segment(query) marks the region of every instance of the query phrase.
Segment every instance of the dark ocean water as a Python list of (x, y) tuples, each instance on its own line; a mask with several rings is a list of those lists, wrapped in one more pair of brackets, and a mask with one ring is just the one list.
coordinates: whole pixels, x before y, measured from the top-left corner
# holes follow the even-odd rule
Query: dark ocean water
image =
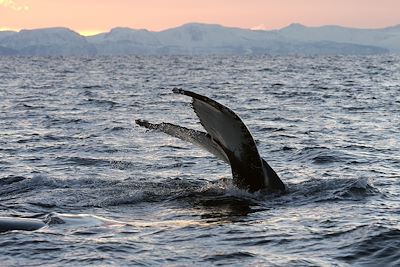
[[(0, 57), (0, 216), (32, 217), (45, 220), (49, 225), (33, 232), (14, 231), (0, 234), (0, 266), (222, 266), (400, 266), (400, 56), (236, 57), (173, 57), (39, 58)], [(259, 146), (259, 151), (290, 188), (287, 195), (250, 194), (232, 186), (229, 166), (194, 146), (161, 133), (149, 132), (135, 125), (134, 120), (140, 118), (155, 122), (169, 122), (197, 129), (202, 129), (189, 103), (189, 98), (171, 94), (175, 86), (206, 95), (232, 108), (246, 123)]]

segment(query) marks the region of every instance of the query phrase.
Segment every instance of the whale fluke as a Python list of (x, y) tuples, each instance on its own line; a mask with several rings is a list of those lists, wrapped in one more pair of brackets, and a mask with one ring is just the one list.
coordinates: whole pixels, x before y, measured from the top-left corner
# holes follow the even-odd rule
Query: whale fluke
[(272, 168), (268, 164), (265, 160), (260, 157), (256, 144), (249, 130), (239, 117), (232, 110), (221, 104), (205, 96), (186, 90), (175, 88), (174, 93), (188, 96), (192, 98), (192, 106), (202, 125), (208, 133), (189, 129), (183, 127), (168, 123), (153, 124), (143, 120), (136, 120), (137, 124), (147, 128), (161, 131), (170, 135), (192, 143), (205, 149), (219, 158), (230, 164), (232, 171), (234, 182), (238, 187), (254, 192), (263, 189), (268, 189), (278, 191), (285, 191), (286, 187)]
[(139, 125), (146, 128), (163, 132), (170, 135), (180, 139), (194, 144), (206, 150), (220, 159), (224, 161), (229, 164), (229, 160), (227, 156), (217, 143), (214, 142), (209, 134), (199, 131), (183, 127), (169, 123), (154, 124), (147, 121), (138, 119), (139, 120), (134, 121)]

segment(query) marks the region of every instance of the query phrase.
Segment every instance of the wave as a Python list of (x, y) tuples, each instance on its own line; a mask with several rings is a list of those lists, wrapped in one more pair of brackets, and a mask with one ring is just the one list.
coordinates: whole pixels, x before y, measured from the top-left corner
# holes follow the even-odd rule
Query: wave
[(296, 205), (305, 205), (310, 203), (325, 202), (350, 201), (357, 201), (365, 199), (369, 197), (382, 194), (375, 186), (374, 186), (369, 178), (352, 179), (338, 178), (332, 178), (328, 179), (314, 179), (294, 184), (289, 184), (289, 193), (271, 201), (279, 205), (285, 204)]
[(367, 178), (355, 180), (351, 179), (316, 179), (296, 184), (289, 184), (289, 192), (285, 194), (266, 194), (262, 192), (250, 193), (235, 186), (230, 178), (221, 178), (212, 182), (200, 179), (195, 181), (188, 177), (169, 179), (159, 177), (152, 181), (133, 177), (120, 180), (110, 180), (94, 178), (83, 178), (57, 179), (46, 176), (36, 176), (29, 178), (16, 176), (1, 178), (0, 198), (5, 204), (16, 205), (15, 197), (21, 205), (38, 208), (42, 213), (57, 210), (61, 212), (67, 209), (77, 209), (95, 207), (108, 207), (128, 205), (136, 205), (142, 203), (166, 202), (184, 206), (189, 205), (193, 207), (203, 207), (207, 212), (203, 214), (205, 218), (209, 218), (227, 215), (231, 217), (238, 215), (242, 216), (261, 210), (279, 207), (306, 205), (310, 203), (337, 201), (359, 201), (381, 193)]
[(327, 147), (314, 147), (308, 146), (301, 149), (293, 156), (297, 161), (304, 162), (310, 162), (319, 165), (335, 163), (346, 163), (356, 159), (349, 154), (348, 154), (340, 150), (334, 150)]
[(359, 241), (343, 248), (345, 250), (351, 252), (346, 252), (344, 255), (337, 258), (351, 264), (355, 264), (363, 266), (374, 266), (378, 263), (383, 266), (400, 266), (400, 253), (399, 249), (400, 245), (400, 229), (395, 229), (376, 227), (375, 229), (371, 229), (370, 233), (376, 233), (371, 235), (366, 236)]

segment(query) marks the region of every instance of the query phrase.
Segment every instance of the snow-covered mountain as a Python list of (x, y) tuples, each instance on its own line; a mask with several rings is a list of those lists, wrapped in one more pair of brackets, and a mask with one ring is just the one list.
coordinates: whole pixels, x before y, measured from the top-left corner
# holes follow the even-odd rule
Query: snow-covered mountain
[(18, 55), (18, 52), (15, 50), (0, 46), (0, 56), (3, 55)]
[(17, 34), (17, 32), (13, 31), (0, 31), (0, 40), (6, 37), (8, 37), (12, 35)]
[(189, 23), (178, 27), (158, 32), (152, 32), (144, 30), (135, 30), (124, 28), (117, 28), (112, 30), (108, 33), (103, 33), (99, 35), (87, 38), (89, 42), (95, 45), (98, 54), (262, 54), (339, 54), (374, 54), (387, 52), (387, 50), (382, 48), (371, 45), (344, 43), (322, 40), (308, 41), (304, 39), (295, 39), (278, 31), (254, 31), (245, 29), (226, 27), (220, 25), (210, 24)]
[(98, 54), (106, 55), (131, 54), (140, 54), (147, 53), (162, 45), (158, 40), (155, 33), (144, 29), (136, 30), (128, 28), (123, 28), (120, 27), (112, 29), (110, 32), (87, 37), (87, 39), (90, 43), (94, 45)]
[(145, 30), (136, 30), (125, 28), (116, 28), (107, 33), (103, 33), (96, 36), (89, 37), (88, 41), (95, 45), (98, 54), (214, 54), (326, 54), (375, 54), (389, 52), (386, 49), (372, 45), (366, 45), (354, 43), (345, 43), (321, 39), (322, 40), (309, 41), (305, 39), (296, 39), (279, 31), (254, 31), (245, 29), (225, 27), (220, 25), (210, 24), (189, 23), (178, 27), (159, 32), (152, 32)]
[(0, 47), (17, 51), (16, 53), (20, 55), (60, 55), (64, 56), (71, 55), (86, 55), (95, 54), (95, 49), (86, 39), (86, 38), (71, 30), (66, 28), (45, 28), (47, 29), (24, 30), (14, 34), (9, 34), (1, 38), (0, 34)]
[(293, 24), (280, 30), (262, 31), (256, 31), (245, 29), (226, 27), (214, 24), (189, 23), (178, 27), (158, 32), (154, 32), (143, 29), (138, 30), (127, 28), (115, 28), (108, 32), (88, 37), (84, 37), (66, 28), (55, 28), (32, 30), (23, 30), (19, 32), (0, 32), (0, 54), (39, 55), (111, 55), (142, 54), (290, 54), (365, 54), (400, 53), (400, 25), (381, 29), (358, 29), (335, 26), (307, 27), (300, 24)]
[(307, 27), (300, 24), (292, 24), (278, 31), (280, 35), (290, 39), (309, 42), (320, 41), (331, 41), (335, 42), (368, 45), (381, 47), (387, 49), (391, 52), (398, 53), (400, 52), (400, 25), (379, 29), (359, 29), (336, 26)]

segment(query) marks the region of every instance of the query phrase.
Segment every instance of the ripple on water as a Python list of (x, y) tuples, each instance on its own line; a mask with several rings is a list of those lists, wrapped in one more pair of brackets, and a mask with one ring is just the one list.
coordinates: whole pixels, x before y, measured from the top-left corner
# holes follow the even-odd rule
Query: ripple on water
[[(400, 195), (398, 177), (400, 165), (396, 149), (399, 145), (398, 124), (400, 67), (398, 55), (356, 57), (346, 56), (273, 57), (269, 56), (149, 57), (143, 56), (87, 58), (24, 58), (0, 57), (0, 172), (0, 213), (5, 216), (44, 218), (50, 214), (64, 214), (64, 224), (51, 223), (39, 231), (28, 233), (17, 232), (2, 233), (0, 260), (6, 266), (51, 265), (76, 266), (80, 265), (153, 266), (165, 265), (308, 266), (375, 265), (399, 266), (398, 199)], [(173, 123), (203, 131), (190, 106), (190, 99), (172, 94), (170, 90), (176, 86), (207, 95), (237, 111), (255, 137), (260, 152), (288, 185), (289, 193), (281, 195), (250, 194), (232, 186), (230, 168), (199, 149), (161, 133), (147, 132), (134, 126), (136, 119)], [(120, 225), (105, 224), (103, 219), (124, 222)], [(90, 216), (74, 220), (65, 218), (83, 214)]]
[(399, 249), (400, 243), (400, 229), (387, 229), (380, 227), (376, 227), (375, 229), (371, 229), (371, 235), (361, 238), (354, 243), (341, 249), (344, 255), (337, 258), (351, 264), (359, 264), (365, 266), (372, 266), (378, 263), (387, 266), (398, 266), (400, 263), (400, 253)]

